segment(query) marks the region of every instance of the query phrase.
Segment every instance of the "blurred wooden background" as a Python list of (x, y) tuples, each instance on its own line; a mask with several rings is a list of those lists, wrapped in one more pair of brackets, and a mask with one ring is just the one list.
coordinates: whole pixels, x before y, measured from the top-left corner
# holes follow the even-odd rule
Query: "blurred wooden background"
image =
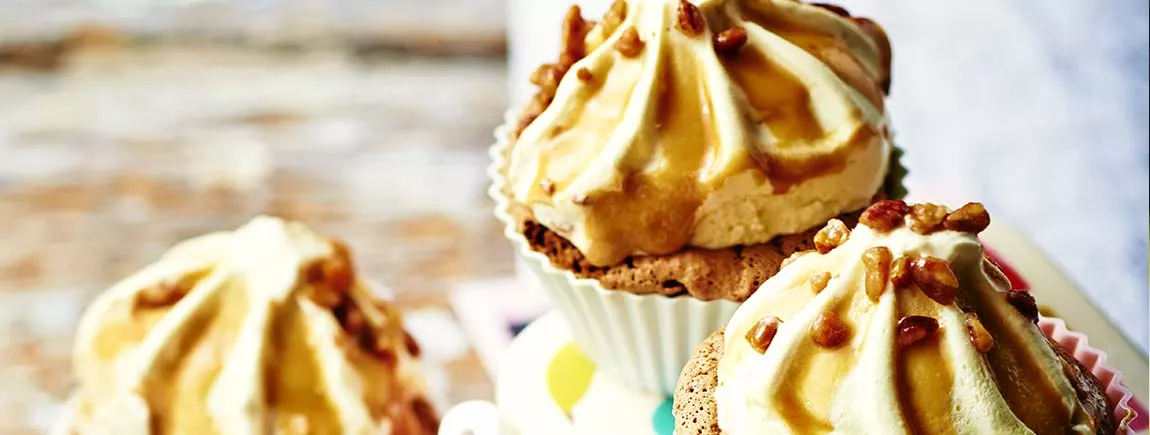
[(43, 433), (73, 386), (69, 356), (73, 330), (84, 305), (110, 284), (152, 261), (172, 243), (208, 231), (233, 228), (262, 212), (304, 221), (318, 231), (346, 239), (353, 247), (362, 273), (392, 289), (425, 349), (430, 383), (442, 408), (464, 399), (490, 398), (491, 386), (448, 306), (448, 288), (459, 280), (511, 274), (511, 249), (506, 249), (485, 195), (486, 149), (506, 107), (502, 0), (368, 1), (312, 2), (240, 1), (232, 2), (26, 1), (0, 0), (0, 153), (0, 409), (0, 434)]

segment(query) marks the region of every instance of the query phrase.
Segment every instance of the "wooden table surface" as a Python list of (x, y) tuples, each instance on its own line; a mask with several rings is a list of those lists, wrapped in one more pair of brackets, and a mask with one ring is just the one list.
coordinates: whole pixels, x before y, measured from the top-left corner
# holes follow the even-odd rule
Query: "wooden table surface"
[(111, 43), (70, 51), (51, 69), (0, 68), (0, 434), (43, 432), (74, 385), (68, 355), (76, 322), (85, 305), (109, 285), (152, 261), (174, 242), (206, 232), (236, 227), (263, 212), (303, 221), (318, 231), (348, 240), (364, 274), (392, 289), (424, 347), (430, 385), (442, 407), (469, 398), (490, 398), (490, 384), (448, 306), (447, 291), (453, 282), (512, 273), (512, 257), (484, 195), (486, 148), (505, 108), (505, 61), (501, 58), (428, 58), (383, 54), (367, 58), (339, 50), (272, 50), (204, 45), (126, 45)]

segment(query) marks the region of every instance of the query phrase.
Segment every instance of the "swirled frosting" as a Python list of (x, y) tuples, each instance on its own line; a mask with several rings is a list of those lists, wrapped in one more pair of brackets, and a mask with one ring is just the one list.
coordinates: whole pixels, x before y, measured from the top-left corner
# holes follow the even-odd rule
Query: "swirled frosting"
[[(724, 353), (719, 362), (716, 396), (719, 424), (724, 434), (800, 433), (965, 434), (1032, 434), (1094, 433), (1094, 427), (1060, 361), (1038, 328), (1007, 300), (1008, 280), (985, 256), (975, 234), (943, 230), (924, 236), (904, 226), (885, 233), (860, 224), (842, 245), (825, 254), (809, 253), (795, 259), (742, 305), (725, 329)], [(934, 257), (948, 264), (958, 282), (957, 298), (945, 305), (927, 296), (918, 283), (899, 289), (889, 282), (876, 301), (867, 295), (865, 252), (874, 247), (887, 247), (893, 256)], [(812, 323), (826, 312), (836, 313), (849, 330), (847, 340), (837, 348), (822, 347), (813, 338)], [(900, 318), (919, 315), (936, 319), (938, 328), (910, 346), (900, 344)], [(771, 315), (782, 321), (763, 353), (754, 350), (747, 334), (759, 320)], [(812, 276), (830, 272), (824, 289), (816, 291), (810, 281)], [(982, 342), (969, 324), (968, 313), (974, 313), (981, 322)]]
[(538, 221), (571, 241), (592, 264), (611, 265), (630, 255), (667, 254), (688, 246), (715, 248), (766, 242), (777, 235), (801, 232), (842, 213), (864, 207), (882, 185), (891, 151), (884, 108), (884, 91), (889, 83), (890, 46), (880, 27), (869, 20), (851, 17), (840, 9), (786, 0), (705, 0), (694, 3), (668, 0), (619, 0), (602, 22), (586, 30), (569, 18), (565, 35), (570, 38), (560, 64), (542, 67), (535, 81), (555, 90), (538, 96), (535, 105), (546, 108), (530, 121), (514, 141), (507, 173), (514, 201), (529, 207)]
[(350, 259), (343, 246), (317, 236), (299, 224), (262, 216), (234, 232), (209, 234), (180, 243), (153, 264), (113, 286), (92, 303), (80, 322), (74, 352), (74, 369), (81, 385), (74, 396), (72, 417), (58, 425), (61, 433), (110, 434), (173, 434), (434, 433), (434, 414), (410, 415), (429, 412), (416, 360), (418, 348), (402, 328), (398, 311), (374, 299), (367, 288), (352, 273)]

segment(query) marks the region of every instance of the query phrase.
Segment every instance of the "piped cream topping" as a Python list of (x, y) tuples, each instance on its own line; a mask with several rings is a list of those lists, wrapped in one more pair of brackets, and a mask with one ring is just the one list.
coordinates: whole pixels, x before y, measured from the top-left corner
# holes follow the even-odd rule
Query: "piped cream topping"
[(889, 44), (879, 27), (868, 20), (846, 16), (832, 9), (789, 0), (706, 0), (695, 3), (666, 0), (619, 0), (603, 22), (582, 33), (581, 21), (566, 28), (578, 40), (563, 58), (571, 62), (542, 68), (540, 83), (555, 79), (556, 70), (564, 71), (551, 100), (534, 102), (546, 107), (515, 139), (507, 172), (514, 200), (529, 207), (542, 224), (566, 237), (594, 264), (613, 264), (630, 255), (671, 253), (687, 245), (710, 248), (766, 242), (777, 235), (801, 232), (839, 214), (866, 206), (884, 181), (891, 149), (884, 110), (884, 89), (889, 83)]
[[(93, 302), (81, 320), (74, 351), (74, 368), (81, 385), (74, 399), (76, 417), (69, 430), (78, 433), (146, 434), (393, 433), (394, 411), (424, 393), (417, 364), (395, 310), (375, 300), (364, 284), (352, 276), (346, 252), (298, 224), (261, 216), (235, 232), (213, 233), (180, 243), (153, 264), (112, 287)], [(316, 295), (322, 295), (346, 317), (338, 320), (331, 307), (318, 304)], [(353, 310), (358, 328), (341, 324)], [(364, 349), (364, 334), (371, 338), (368, 349)], [(353, 337), (348, 328), (356, 328), (362, 335)]]
[[(884, 232), (859, 224), (844, 243), (825, 254), (803, 253), (768, 281), (741, 306), (725, 329), (725, 350), (718, 367), (719, 385), (716, 392), (719, 424), (724, 434), (796, 433), (971, 434), (1030, 434), (1095, 433), (1089, 419), (1062, 367), (1040, 330), (1005, 299), (1010, 285), (1000, 270), (985, 257), (975, 233), (942, 230), (923, 235), (903, 226)], [(874, 247), (887, 247), (893, 259), (934, 257), (948, 264), (959, 284), (955, 301), (945, 305), (926, 295), (917, 281), (901, 289), (888, 282), (876, 301), (867, 295), (865, 251)], [(812, 324), (822, 313), (836, 313), (850, 331), (845, 343), (835, 348), (822, 347), (812, 339)], [(899, 320), (909, 315), (934, 318), (939, 328), (920, 341), (904, 346), (899, 346)], [(772, 315), (781, 321), (764, 353), (756, 352), (746, 335), (758, 321)], [(967, 313), (975, 313), (994, 344), (983, 354), (973, 342)], [(821, 290), (811, 284), (811, 278), (829, 272), (831, 278)]]

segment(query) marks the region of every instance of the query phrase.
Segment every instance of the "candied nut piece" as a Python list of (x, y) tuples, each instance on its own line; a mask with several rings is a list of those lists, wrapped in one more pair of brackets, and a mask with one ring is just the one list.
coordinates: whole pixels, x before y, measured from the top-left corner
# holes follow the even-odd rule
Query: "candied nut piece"
[(579, 5), (572, 5), (569, 9), (564, 19), (561, 38), (562, 48), (559, 65), (561, 65), (563, 73), (579, 60), (585, 56), (585, 50), (584, 41), (587, 28), (587, 24), (582, 17)]
[(823, 273), (818, 273), (812, 276), (809, 281), (812, 289), (815, 293), (819, 293), (826, 288), (830, 279), (831, 279), (831, 274), (828, 272), (821, 272)]
[(892, 258), (892, 254), (888, 248), (883, 246), (875, 246), (866, 250), (863, 255), (863, 261), (865, 268), (865, 290), (868, 297), (873, 301), (877, 301), (885, 289), (891, 268)]
[(346, 299), (334, 309), (333, 313), (343, 329), (353, 336), (359, 336), (368, 327), (367, 322), (361, 310), (352, 303), (350, 299)]
[(879, 232), (886, 232), (898, 227), (903, 220), (903, 216), (908, 212), (908, 208), (905, 202), (901, 200), (882, 200), (873, 204), (863, 211), (859, 218), (859, 222)]
[(976, 313), (965, 313), (965, 322), (968, 328), (970, 335), (970, 340), (975, 349), (982, 353), (989, 351), (994, 346), (994, 339), (985, 328)]
[(1039, 319), (1039, 309), (1033, 295), (1026, 291), (1017, 291), (1013, 290), (1006, 293), (1006, 300), (1021, 314), (1033, 323), (1037, 324)]
[(905, 217), (906, 224), (910, 227), (911, 230), (919, 234), (928, 235), (942, 228), (943, 222), (947, 216), (948, 211), (945, 207), (934, 204), (925, 203), (912, 205), (909, 212)]
[(404, 344), (406, 349), (411, 356), (418, 358), (421, 354), (421, 348), (418, 343), (414, 338), (408, 331), (404, 330), (403, 335)]
[(757, 352), (761, 354), (765, 353), (777, 333), (779, 326), (782, 322), (779, 318), (772, 316), (766, 316), (758, 321), (747, 333), (745, 337), (752, 348)]
[(583, 67), (576, 70), (576, 77), (580, 80), (585, 82), (589, 82), (595, 79), (593, 75), (587, 68)]
[(551, 94), (555, 92), (565, 72), (557, 64), (542, 64), (533, 71), (530, 78), (531, 83), (539, 87), (541, 92), (545, 92)]
[(914, 281), (925, 295), (940, 304), (945, 305), (952, 303), (957, 295), (959, 283), (957, 278), (947, 262), (936, 257), (925, 256), (919, 258), (914, 262), (913, 273)]
[(315, 304), (321, 307), (329, 309), (333, 309), (338, 306), (342, 302), (344, 294), (336, 290), (330, 286), (322, 282), (311, 282), (304, 290), (304, 295)]
[(177, 303), (190, 290), (184, 286), (177, 283), (162, 283), (142, 289), (136, 294), (135, 303), (138, 307), (155, 308), (167, 306)]
[(822, 8), (843, 17), (850, 17), (850, 13), (845, 9), (839, 6), (831, 4), (823, 3), (810, 3), (811, 6)]
[(351, 287), (354, 280), (354, 273), (351, 265), (348, 261), (338, 258), (334, 258), (321, 263), (321, 267), (324, 283), (333, 290), (342, 294), (347, 292)]
[(908, 255), (903, 255), (894, 261), (891, 267), (890, 278), (892, 285), (895, 289), (907, 288), (913, 280), (913, 271), (912, 271), (914, 259)]
[(948, 214), (944, 222), (946, 229), (956, 231), (978, 233), (986, 229), (990, 223), (990, 216), (981, 203), (971, 202)]
[(818, 231), (814, 237), (814, 243), (817, 251), (822, 254), (826, 254), (847, 241), (850, 235), (850, 229), (841, 221), (837, 219), (833, 219), (828, 222), (826, 226)]
[(908, 347), (917, 343), (934, 335), (939, 327), (937, 320), (931, 317), (925, 316), (912, 315), (903, 317), (899, 320), (896, 331), (896, 342), (900, 348)]
[(640, 38), (638, 33), (634, 27), (631, 27), (624, 31), (624, 32), (616, 42), (615, 47), (618, 52), (625, 57), (633, 58), (639, 55), (644, 47), (644, 43)]
[(715, 51), (721, 54), (732, 54), (737, 53), (742, 46), (747, 42), (748, 37), (746, 31), (740, 27), (733, 27), (713, 35), (713, 42)]
[(615, 0), (605, 15), (601, 22), (602, 30), (605, 34), (613, 32), (626, 18), (627, 10), (627, 4), (625, 0)]
[(702, 12), (697, 6), (686, 0), (680, 0), (677, 12), (677, 18), (676, 27), (688, 36), (697, 36), (702, 34), (706, 27), (706, 24)]
[(845, 323), (833, 312), (825, 312), (816, 317), (810, 326), (809, 332), (813, 341), (819, 345), (826, 348), (835, 348), (845, 343), (850, 334), (849, 326)]

